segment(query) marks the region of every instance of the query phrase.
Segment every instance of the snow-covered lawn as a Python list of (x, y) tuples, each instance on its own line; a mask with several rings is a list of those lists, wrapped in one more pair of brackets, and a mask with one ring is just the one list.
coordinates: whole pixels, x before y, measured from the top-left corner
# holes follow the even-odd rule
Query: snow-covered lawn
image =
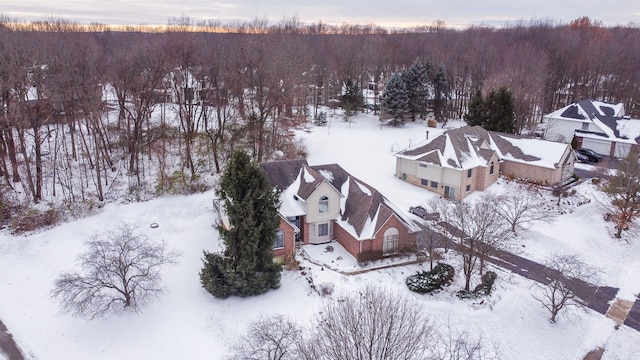
[[(213, 251), (219, 249), (217, 234), (213, 228), (212, 192), (190, 196), (167, 197), (143, 203), (109, 204), (98, 214), (26, 236), (0, 235), (0, 316), (22, 348), (34, 359), (212, 359), (223, 358), (229, 347), (251, 322), (263, 315), (283, 314), (305, 325), (330, 297), (322, 297), (310, 288), (308, 278), (317, 286), (323, 284), (334, 287), (333, 297), (372, 284), (400, 292), (422, 303), (424, 310), (444, 324), (449, 323), (455, 329), (467, 329), (499, 347), (502, 359), (581, 359), (589, 351), (599, 346), (607, 348), (603, 359), (634, 359), (640, 352), (640, 333), (624, 326), (614, 331), (614, 322), (595, 312), (577, 313), (554, 324), (548, 322), (548, 313), (529, 294), (536, 289), (533, 283), (498, 268), (497, 292), (484, 304), (478, 305), (459, 300), (451, 294), (460, 287), (459, 281), (448, 290), (434, 296), (419, 296), (408, 291), (404, 283), (405, 277), (429, 265), (410, 265), (373, 271), (358, 275), (343, 275), (329, 269), (302, 261), (303, 271), (284, 271), (281, 288), (257, 297), (220, 300), (214, 298), (201, 287), (198, 276), (203, 250)], [(76, 256), (83, 251), (83, 242), (94, 233), (116, 227), (121, 221), (133, 224), (137, 230), (154, 239), (167, 241), (169, 248), (181, 252), (178, 264), (166, 267), (163, 272), (166, 291), (139, 314), (126, 313), (95, 320), (84, 320), (61, 314), (48, 296), (52, 283), (60, 272), (74, 269)], [(443, 129), (429, 129), (422, 123), (410, 123), (401, 128), (381, 128), (375, 117), (361, 114), (349, 123), (332, 116), (330, 126), (312, 128), (310, 132), (298, 132), (308, 146), (310, 164), (337, 163), (363, 181), (375, 187), (402, 209), (425, 202), (433, 194), (394, 178), (395, 161), (393, 153), (425, 139)], [(632, 301), (640, 290), (640, 282), (637, 275), (640, 271), (640, 240), (618, 241), (610, 237), (596, 199), (549, 224), (540, 224), (514, 238), (514, 242), (524, 256), (541, 261), (551, 253), (577, 253), (586, 261), (602, 269), (603, 284), (622, 288), (618, 296)], [(593, 185), (586, 182), (577, 189), (586, 196), (593, 196)], [(502, 181), (492, 189), (498, 191), (506, 183)], [(346, 266), (354, 266), (350, 259), (344, 259)], [(158, 228), (149, 228), (153, 222), (160, 224)]]

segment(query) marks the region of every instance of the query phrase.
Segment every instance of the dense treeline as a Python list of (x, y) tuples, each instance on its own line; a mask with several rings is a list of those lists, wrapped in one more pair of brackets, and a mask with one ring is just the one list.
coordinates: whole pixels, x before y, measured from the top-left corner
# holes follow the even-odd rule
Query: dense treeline
[(640, 27), (606, 27), (586, 17), (565, 25), (541, 22), (514, 25), (503, 28), (473, 27), (463, 30), (450, 30), (441, 23), (428, 27), (395, 32), (372, 25), (303, 25), (293, 18), (271, 26), (264, 20), (224, 27), (218, 21), (194, 25), (188, 18), (176, 18), (163, 31), (145, 32), (143, 27), (119, 31), (102, 25), (80, 26), (60, 20), (17, 25), (0, 19), (0, 96), (3, 111), (0, 120), (0, 174), (7, 189), (19, 184), (30, 202), (58, 199), (68, 203), (105, 200), (116, 174), (125, 173), (131, 194), (150, 187), (157, 192), (194, 191), (203, 187), (202, 175), (219, 172), (232, 147), (242, 143), (257, 161), (272, 158), (274, 153), (287, 157), (296, 156), (288, 130), (304, 117), (317, 115), (318, 106), (339, 102), (344, 83), (352, 83), (375, 94), (368, 102), (378, 102), (377, 96), (394, 73), (407, 70), (416, 60), (442, 72), (448, 85), (447, 106), (440, 118), (463, 118), (470, 98), (479, 90), (486, 94), (495, 89), (507, 88), (514, 97), (516, 132), (536, 125), (543, 114), (584, 98), (624, 103), (628, 115), (640, 116)]

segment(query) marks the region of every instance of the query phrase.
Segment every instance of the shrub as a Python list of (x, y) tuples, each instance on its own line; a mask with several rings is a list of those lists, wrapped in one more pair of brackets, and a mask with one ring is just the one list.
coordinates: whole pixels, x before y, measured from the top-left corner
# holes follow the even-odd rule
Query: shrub
[(327, 119), (326, 112), (322, 111), (318, 113), (318, 114), (314, 119), (314, 125), (319, 126), (323, 126), (327, 124)]
[(406, 284), (410, 290), (418, 293), (425, 294), (430, 293), (434, 291), (439, 290), (444, 286), (449, 285), (452, 281), (455, 274), (454, 268), (448, 264), (440, 263), (434, 267), (432, 271), (422, 271), (410, 276), (406, 280)]
[(427, 126), (433, 128), (437, 128), (437, 124), (438, 125), (436, 120), (434, 119), (429, 119), (427, 122)]
[(492, 271), (487, 271), (481, 278), (481, 283), (476, 286), (473, 291), (461, 290), (457, 292), (456, 296), (461, 299), (465, 299), (476, 298), (490, 295), (492, 291), (494, 283), (497, 277), (496, 273)]
[(481, 278), (481, 283), (477, 285), (473, 292), (478, 295), (490, 295), (492, 291), (494, 283), (497, 277), (496, 273), (492, 271), (487, 271)]
[(373, 251), (364, 251), (360, 253), (357, 257), (358, 264), (359, 263), (365, 263), (371, 261), (380, 259), (382, 256), (382, 251), (375, 251), (371, 250)]
[(295, 254), (286, 254), (284, 258), (284, 265), (287, 270), (295, 270), (299, 269), (300, 265), (299, 261), (296, 259)]
[(35, 208), (29, 208), (15, 215), (11, 220), (11, 230), (14, 234), (18, 234), (42, 228), (56, 224), (60, 217), (59, 211), (51, 205), (48, 209), (41, 211)]
[(334, 289), (334, 285), (330, 283), (321, 283), (317, 288), (318, 294), (324, 297), (325, 296), (329, 296), (332, 294), (333, 294)]

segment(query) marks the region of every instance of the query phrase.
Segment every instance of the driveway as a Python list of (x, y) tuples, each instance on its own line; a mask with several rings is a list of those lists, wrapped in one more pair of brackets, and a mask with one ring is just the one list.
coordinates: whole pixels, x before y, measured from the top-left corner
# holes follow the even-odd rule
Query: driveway
[[(619, 159), (611, 158), (607, 157), (597, 163), (583, 164), (588, 165), (583, 168), (580, 166), (578, 168), (574, 167), (574, 174), (584, 179), (588, 178), (599, 177), (607, 177), (608, 170), (618, 168), (620, 161)], [(575, 164), (577, 165), (583, 165), (581, 164)]]
[[(489, 259), (487, 261), (500, 267), (522, 276), (526, 278), (546, 285), (551, 281), (548, 277), (554, 270), (543, 265), (525, 258), (496, 248), (492, 248)], [(568, 279), (566, 284), (583, 302), (585, 306), (604, 315), (609, 308), (610, 304), (614, 299), (619, 289), (607, 286), (597, 286), (583, 281), (572, 279)], [(458, 251), (462, 250), (462, 245), (447, 239), (444, 235), (426, 226), (423, 226), (423, 234), (419, 238), (419, 247), (428, 247), (426, 243), (427, 239), (432, 239), (436, 248), (445, 248), (447, 244), (449, 248)], [(633, 307), (638, 311), (635, 313), (638, 317), (629, 326), (640, 331), (640, 298)], [(440, 223), (439, 225), (448, 227), (450, 231), (460, 231), (445, 223)]]

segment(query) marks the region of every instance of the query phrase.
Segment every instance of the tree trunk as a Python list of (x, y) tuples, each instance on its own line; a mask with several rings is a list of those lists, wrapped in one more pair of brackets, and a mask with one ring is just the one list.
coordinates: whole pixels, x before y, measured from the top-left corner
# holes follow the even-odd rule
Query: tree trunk
[(25, 169), (27, 176), (27, 182), (29, 190), (32, 196), (33, 201), (38, 204), (38, 199), (34, 184), (30, 163), (27, 151), (24, 133), (24, 129), (18, 129), (18, 137), (20, 141), (20, 149), (24, 158), (24, 163)]
[(3, 130), (5, 137), (7, 146), (7, 150), (9, 157), (12, 169), (12, 181), (15, 183), (20, 181), (20, 175), (18, 169), (18, 162), (17, 162), (15, 142), (13, 136), (13, 132), (12, 128), (8, 128)]

